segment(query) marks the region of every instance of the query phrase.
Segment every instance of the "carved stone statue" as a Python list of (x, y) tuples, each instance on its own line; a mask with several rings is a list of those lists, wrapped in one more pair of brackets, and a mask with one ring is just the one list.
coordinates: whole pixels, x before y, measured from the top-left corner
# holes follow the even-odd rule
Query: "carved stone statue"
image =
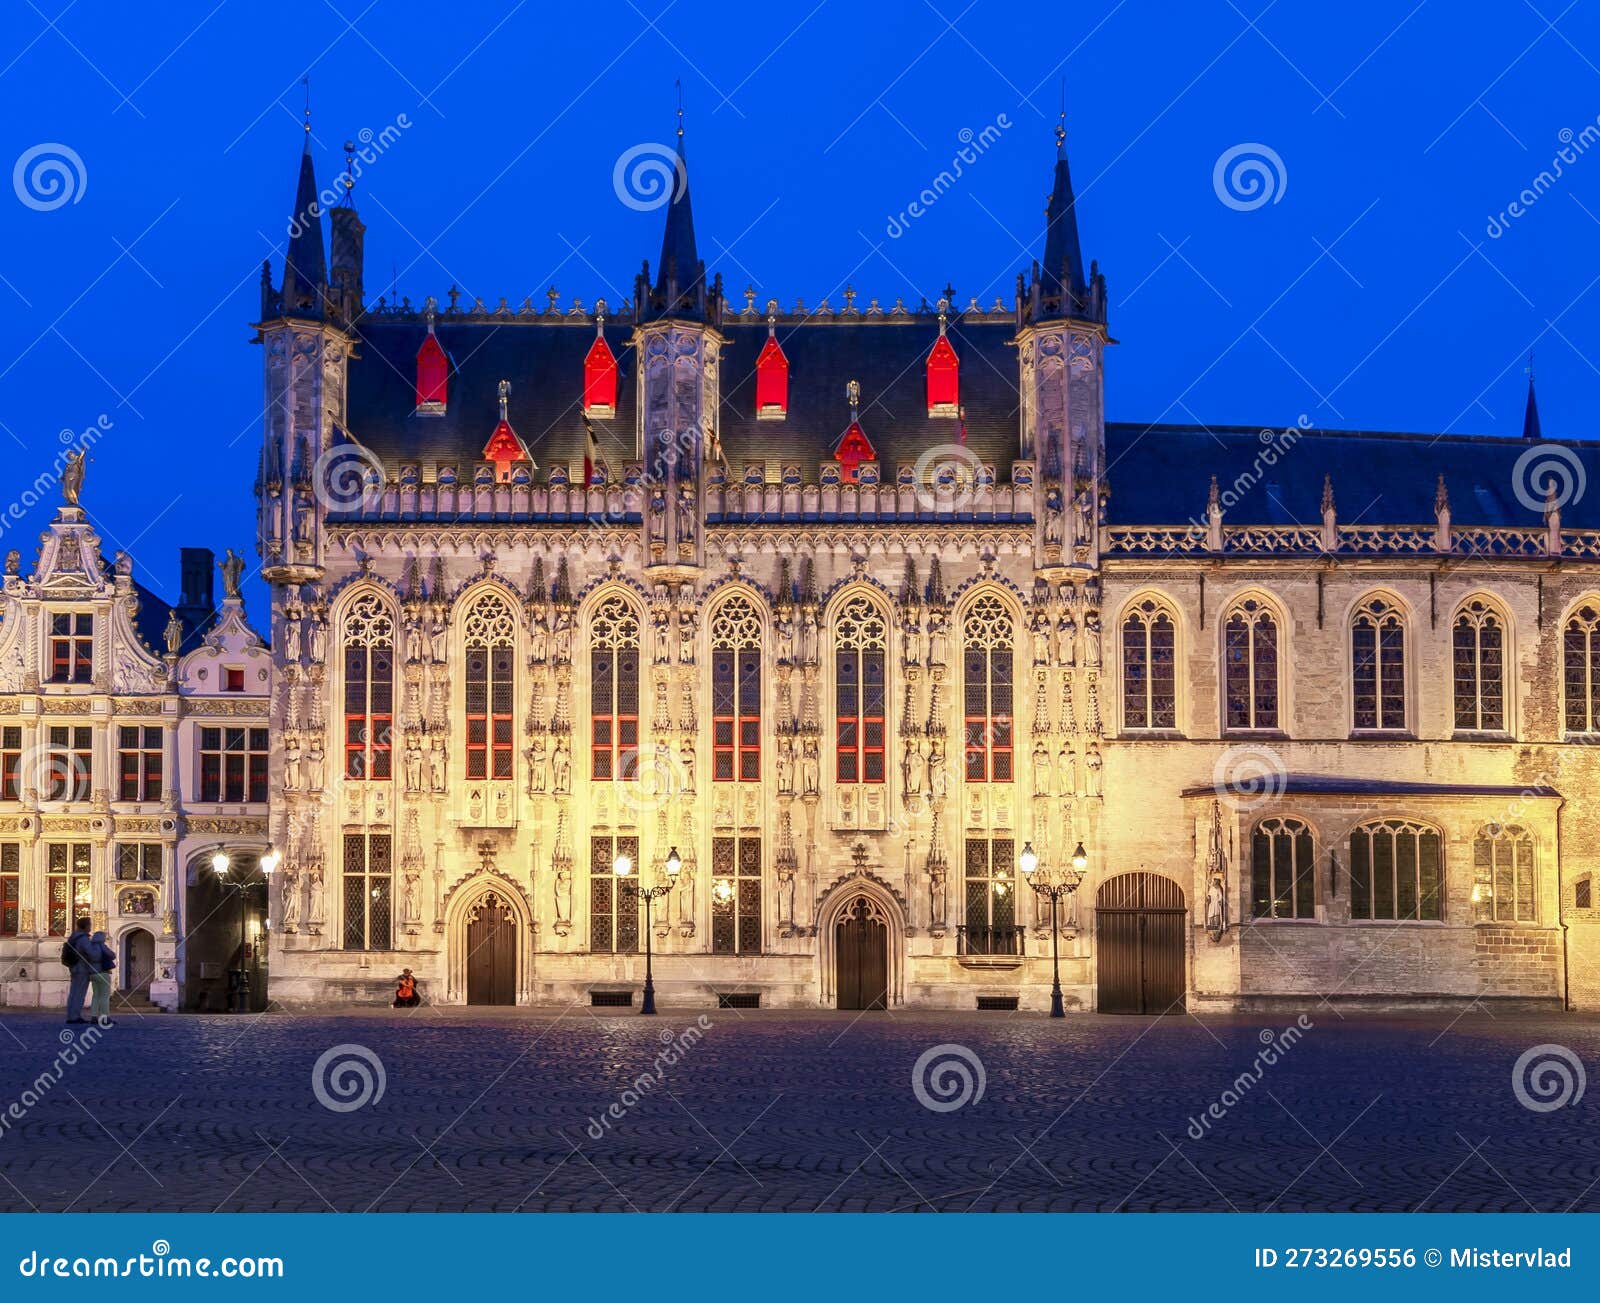
[(928, 661), (929, 667), (942, 668), (948, 663), (948, 648), (949, 640), (947, 615), (943, 610), (935, 609), (929, 612), (928, 627), (928, 636), (929, 642)]
[(1058, 487), (1053, 485), (1046, 491), (1043, 533), (1043, 541), (1047, 547), (1059, 547), (1063, 541), (1063, 509), (1062, 496)]
[(552, 757), (553, 779), (553, 791), (557, 794), (566, 794), (570, 792), (571, 782), (571, 759), (568, 739), (564, 736), (559, 736), (556, 741)]
[(554, 902), (558, 924), (570, 923), (572, 904), (572, 873), (570, 862), (564, 860), (558, 863), (554, 877)]
[(684, 793), (692, 795), (696, 790), (696, 772), (697, 762), (695, 745), (692, 737), (685, 736), (681, 742), (679, 748), (679, 759)]
[(183, 626), (175, 609), (169, 609), (169, 618), (164, 630), (164, 638), (167, 654), (174, 656), (179, 655), (184, 633)]
[(820, 638), (820, 612), (813, 606), (804, 612), (801, 633), (801, 660), (803, 664), (812, 665), (817, 663)]
[(285, 864), (280, 877), (280, 900), (281, 930), (286, 933), (293, 933), (297, 931), (301, 910), (299, 872), (293, 865)]
[(328, 629), (327, 615), (325, 610), (319, 606), (312, 609), (308, 623), (308, 638), (310, 659), (313, 664), (323, 664), (326, 656)]
[(807, 796), (816, 796), (820, 790), (820, 749), (818, 739), (813, 736), (807, 736), (803, 741), (803, 747), (801, 763), (801, 783), (802, 793)]
[(446, 769), (446, 752), (445, 739), (441, 736), (435, 736), (429, 755), (430, 785), (434, 793), (442, 793), (446, 791), (447, 782)]
[(19, 550), (14, 549), (7, 552), (5, 560), (5, 574), (12, 576), (20, 575), (21, 555)]
[(325, 761), (321, 738), (313, 733), (306, 756), (307, 782), (308, 790), (315, 792), (323, 791), (325, 784)]
[(284, 781), (285, 791), (300, 791), (302, 776), (302, 749), (298, 734), (290, 731), (285, 738), (284, 748), (285, 760)]
[(796, 633), (793, 613), (790, 608), (782, 607), (777, 611), (776, 622), (779, 664), (792, 664), (795, 658), (796, 646)]
[(776, 767), (778, 789), (780, 793), (788, 794), (793, 792), (794, 775), (795, 769), (794, 740), (790, 735), (785, 734), (778, 737)]
[(548, 648), (548, 616), (543, 603), (535, 603), (530, 609), (528, 631), (530, 664), (541, 664), (546, 660)]
[(1084, 646), (1084, 665), (1089, 668), (1099, 667), (1101, 663), (1101, 630), (1098, 615), (1093, 612), (1086, 612), (1084, 622), (1083, 638)]
[(948, 778), (944, 754), (944, 739), (936, 734), (930, 739), (928, 755), (929, 790), (932, 798), (941, 801), (947, 796)]
[(1033, 765), (1033, 794), (1041, 797), (1049, 796), (1051, 772), (1049, 752), (1043, 738), (1037, 738), (1032, 752)]
[(1077, 625), (1070, 612), (1064, 614), (1057, 627), (1058, 662), (1064, 666), (1073, 666), (1076, 662)]
[(548, 781), (546, 744), (543, 735), (535, 734), (528, 749), (527, 756), (529, 772), (528, 789), (530, 794), (545, 793)]
[(686, 607), (679, 610), (678, 619), (679, 663), (687, 665), (694, 663), (696, 623), (694, 613)]
[(1091, 741), (1085, 759), (1085, 795), (1092, 798), (1102, 797), (1103, 785), (1102, 769), (1103, 762), (1098, 743)]
[(1205, 906), (1206, 927), (1213, 940), (1220, 940), (1226, 929), (1226, 920), (1225, 895), (1220, 874), (1213, 873), (1208, 884)]
[(431, 659), (436, 664), (445, 664), (448, 658), (448, 627), (442, 607), (435, 607), (429, 626), (429, 635)]
[(61, 480), (64, 501), (67, 506), (74, 507), (79, 506), (87, 459), (86, 454), (82, 449), (67, 453)]
[(225, 599), (238, 601), (241, 597), (240, 587), (245, 565), (245, 560), (230, 548), (226, 550), (225, 559), (218, 563), (223, 578)]
[(694, 487), (689, 483), (680, 483), (676, 508), (676, 534), (678, 543), (692, 545), (695, 539), (695, 523), (696, 509)]
[(285, 664), (298, 664), (302, 658), (302, 636), (301, 609), (297, 606), (289, 606), (284, 609), (283, 634), (283, 649)]
[(406, 736), (404, 763), (405, 789), (409, 792), (419, 792), (423, 790), (423, 759), (420, 739), (415, 733)]
[(565, 606), (557, 606), (554, 616), (552, 643), (552, 657), (558, 663), (570, 663), (573, 626), (573, 616), (571, 610)]
[(1034, 665), (1049, 665), (1052, 659), (1052, 633), (1048, 613), (1041, 609), (1035, 612), (1031, 626)]
[(923, 760), (919, 743), (914, 737), (905, 740), (902, 761), (902, 770), (904, 793), (908, 799), (920, 795), (923, 777)]
[(406, 924), (413, 925), (419, 923), (421, 918), (420, 897), (420, 876), (416, 873), (409, 873), (405, 876), (403, 900), (403, 919)]
[(319, 928), (325, 920), (325, 890), (323, 869), (320, 864), (313, 867), (309, 873), (309, 898), (308, 923), (314, 928)]
[(1071, 797), (1077, 795), (1077, 766), (1076, 755), (1070, 745), (1064, 744), (1059, 750), (1056, 760), (1058, 791), (1063, 797)]

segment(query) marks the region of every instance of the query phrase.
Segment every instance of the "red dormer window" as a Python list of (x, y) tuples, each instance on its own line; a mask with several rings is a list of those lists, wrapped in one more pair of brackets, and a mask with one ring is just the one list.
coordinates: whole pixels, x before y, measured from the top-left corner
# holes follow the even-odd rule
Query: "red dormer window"
[(583, 401), (585, 413), (590, 417), (611, 418), (616, 412), (618, 372), (617, 361), (599, 331), (584, 360), (584, 382)]
[(835, 457), (840, 465), (842, 482), (853, 484), (859, 482), (859, 468), (862, 462), (877, 461), (875, 450), (857, 422), (852, 421), (836, 448)]
[(499, 385), (500, 420), (483, 450), (483, 460), (495, 464), (495, 481), (504, 483), (511, 481), (511, 470), (513, 463), (520, 461), (532, 462), (528, 452), (508, 421), (508, 404), (511, 387), (508, 381), (502, 380)]
[(789, 363), (774, 334), (770, 333), (756, 362), (756, 414), (758, 419), (783, 419), (787, 413)]
[(959, 413), (959, 359), (941, 327), (941, 332), (928, 357), (926, 375), (928, 416), (933, 417), (957, 417)]
[(440, 415), (446, 411), (449, 359), (434, 333), (430, 319), (428, 332), (418, 353), (416, 361), (416, 411), (421, 414)]

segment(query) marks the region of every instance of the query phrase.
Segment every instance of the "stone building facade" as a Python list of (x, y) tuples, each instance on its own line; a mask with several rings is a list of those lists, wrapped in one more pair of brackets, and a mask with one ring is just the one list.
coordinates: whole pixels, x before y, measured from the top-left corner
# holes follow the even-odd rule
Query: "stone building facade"
[[(1059, 144), (1043, 249), (1009, 303), (905, 302), (737, 303), (698, 260), (681, 132), (659, 263), (623, 304), (364, 301), (362, 224), (349, 198), (322, 220), (296, 220), (284, 269), (263, 269), (264, 443), (258, 487), (261, 571), (274, 590), (270, 840), (284, 852), (272, 914), (272, 995), (285, 1003), (382, 999), (404, 965), (440, 1003), (630, 1002), (638, 995), (647, 939), (664, 1003), (1043, 1008), (1057, 951), (1068, 1006), (1109, 1011), (1237, 1007), (1311, 994), (1355, 1002), (1600, 1000), (1590, 742), (1600, 735), (1600, 517), (1582, 497), (1592, 451), (1540, 438), (1531, 394), (1523, 439), (1125, 425), (1105, 421), (1106, 285), (1081, 253), (1066, 151)], [(296, 213), (317, 213), (308, 137)], [(1066, 887), (1054, 925), (1039, 883)]]
[[(9, 553), (0, 590), (0, 1004), (29, 1006), (64, 1002), (68, 974), (58, 954), (77, 917), (88, 916), (117, 952), (116, 984), (125, 999), (171, 1010), (193, 1001), (202, 987), (201, 966), (216, 970), (217, 1008), (231, 951), (210, 955), (206, 945), (216, 907), (193, 910), (191, 888), (210, 894), (211, 856), (226, 848), (242, 871), (266, 850), (265, 740), (272, 661), (262, 641), (246, 624), (237, 594), (212, 607), (212, 552), (184, 548), (182, 597), (172, 608), (137, 582), (127, 553), (107, 559), (78, 497), (82, 468), (45, 533), (32, 572), (24, 573), (20, 552)], [(262, 781), (255, 792), (228, 790), (222, 773), (238, 764), (236, 727), (250, 726), (262, 748)], [(234, 899), (228, 938), (240, 924)]]

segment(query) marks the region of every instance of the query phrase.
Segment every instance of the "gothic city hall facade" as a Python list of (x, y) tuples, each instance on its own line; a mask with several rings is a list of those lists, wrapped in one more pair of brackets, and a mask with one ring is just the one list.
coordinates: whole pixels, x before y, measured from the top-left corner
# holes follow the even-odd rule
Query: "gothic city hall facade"
[[(1046, 1009), (1057, 970), (1066, 1008), (1107, 1013), (1252, 1008), (1311, 999), (1375, 1006), (1483, 1001), (1575, 1008), (1599, 1006), (1600, 461), (1591, 445), (1542, 438), (1531, 387), (1521, 436), (1400, 434), (1313, 429), (1304, 420), (1225, 428), (1106, 421), (1109, 292), (1084, 255), (1063, 142), (1037, 252), (1008, 299), (865, 300), (848, 287), (811, 307), (730, 291), (699, 258), (681, 128), (657, 259), (623, 302), (366, 298), (362, 223), (349, 193), (323, 219), (307, 136), (287, 259), (264, 268), (258, 335), (266, 385), (256, 527), (271, 624), (257, 640), (228, 603), (214, 661), (261, 656), (266, 725), (259, 807), (200, 801), (200, 729), (170, 731), (177, 788), (149, 811), (166, 856), (158, 885), (139, 885), (182, 1005), (201, 973), (183, 954), (217, 843), (270, 864), (258, 981), (283, 1006), (386, 1002), (403, 967), (438, 1004), (638, 1006), (647, 958), (664, 1007)], [(82, 593), (10, 569), (0, 655), (21, 745), (49, 724), (122, 718), (122, 694), (171, 695), (173, 720), (188, 719), (193, 661), (140, 649), (134, 595), (112, 575)], [(62, 919), (54, 845), (90, 841), (86, 894), (118, 932), (117, 848), (147, 809), (102, 783), (81, 807), (11, 782), (4, 883), (7, 958), (45, 955)], [(60, 616), (93, 610), (136, 650), (137, 670), (55, 690)], [(50, 995), (11, 977), (8, 1000)]]

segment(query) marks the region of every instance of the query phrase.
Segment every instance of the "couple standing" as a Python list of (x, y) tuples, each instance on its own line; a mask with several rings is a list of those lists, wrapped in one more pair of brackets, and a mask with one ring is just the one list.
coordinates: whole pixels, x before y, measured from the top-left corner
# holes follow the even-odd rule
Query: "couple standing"
[(76, 920), (75, 930), (63, 946), (62, 961), (70, 970), (66, 1023), (70, 1024), (84, 1024), (83, 1007), (86, 993), (92, 988), (91, 1016), (101, 1027), (115, 1026), (110, 1018), (111, 972), (117, 964), (103, 931), (90, 932), (91, 920), (88, 916)]

